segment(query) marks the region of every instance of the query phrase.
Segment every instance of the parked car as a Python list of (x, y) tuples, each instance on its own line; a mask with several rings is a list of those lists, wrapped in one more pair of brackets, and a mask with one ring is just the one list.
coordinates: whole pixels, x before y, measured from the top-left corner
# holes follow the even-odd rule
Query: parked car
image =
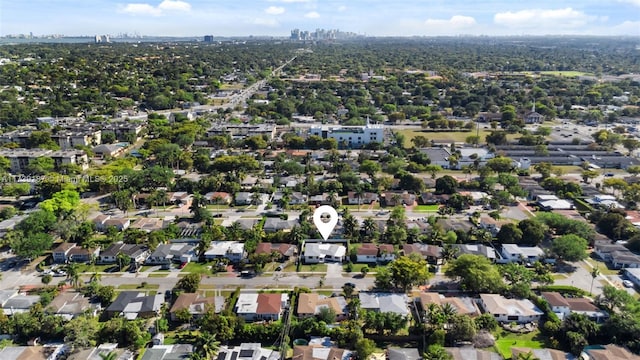
[(631, 288), (635, 285), (629, 280), (624, 280), (623, 283), (624, 286), (630, 288)]

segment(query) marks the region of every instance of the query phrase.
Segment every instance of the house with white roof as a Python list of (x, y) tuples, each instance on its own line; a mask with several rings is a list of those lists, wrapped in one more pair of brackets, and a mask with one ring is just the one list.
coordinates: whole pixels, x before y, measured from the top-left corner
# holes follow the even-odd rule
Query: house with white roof
[(346, 247), (338, 244), (320, 243), (306, 243), (303, 254), (303, 262), (306, 264), (310, 264), (330, 262), (337, 262), (339, 263), (345, 260), (346, 254)]
[(547, 211), (558, 210), (569, 210), (574, 208), (573, 204), (567, 200), (561, 199), (554, 195), (538, 195), (537, 200), (537, 204), (541, 210)]
[(226, 258), (230, 261), (236, 263), (241, 261), (246, 255), (244, 248), (244, 244), (236, 241), (213, 241), (208, 250), (204, 254), (205, 260), (210, 261), (216, 259)]
[(603, 194), (599, 194), (593, 197), (585, 200), (585, 201), (595, 207), (599, 207), (607, 209), (624, 209), (625, 207), (617, 201), (616, 197), (612, 195)]
[[(538, 261), (543, 260), (545, 256), (544, 252), (541, 248), (536, 246), (532, 247), (522, 247), (516, 244), (503, 244), (502, 247), (501, 254), (504, 262), (519, 262), (523, 261), (528, 263), (532, 263)], [(551, 259), (546, 259), (547, 261), (551, 261)]]
[(358, 296), (361, 303), (361, 308), (365, 310), (380, 312), (392, 312), (404, 316), (408, 316), (410, 312), (408, 305), (409, 300), (406, 294), (390, 293), (360, 292), (359, 291)]
[(538, 322), (544, 313), (539, 309), (528, 299), (508, 299), (500, 295), (494, 294), (480, 294), (480, 304), (484, 311), (494, 316), (497, 321), (501, 323), (509, 323), (513, 322), (520, 323)]

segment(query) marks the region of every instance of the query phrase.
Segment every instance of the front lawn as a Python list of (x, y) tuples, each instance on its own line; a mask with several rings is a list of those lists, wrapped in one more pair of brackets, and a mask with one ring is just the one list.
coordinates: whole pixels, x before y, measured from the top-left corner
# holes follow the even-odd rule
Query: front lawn
[(541, 336), (539, 331), (534, 331), (527, 334), (516, 334), (503, 330), (499, 330), (494, 347), (496, 351), (502, 355), (506, 359), (511, 359), (511, 348), (515, 347), (519, 347), (535, 349), (540, 349), (544, 347), (544, 341), (541, 341)]
[(208, 263), (203, 263), (189, 262), (181, 271), (181, 272), (188, 273), (193, 273), (210, 275), (211, 273), (211, 268), (210, 270), (211, 265)]
[[(300, 268), (300, 272), (322, 272), (326, 273), (327, 269), (327, 265), (325, 264), (310, 264), (308, 265), (301, 265)], [(294, 266), (294, 271), (295, 269), (295, 264)]]
[(437, 212), (439, 208), (439, 205), (435, 204), (433, 205), (418, 205), (413, 208), (414, 211), (421, 212)]
[(152, 284), (144, 283), (140, 284), (124, 284), (117, 287), (118, 290), (136, 290), (140, 289), (147, 290), (156, 290), (160, 287), (159, 286), (158, 284)]

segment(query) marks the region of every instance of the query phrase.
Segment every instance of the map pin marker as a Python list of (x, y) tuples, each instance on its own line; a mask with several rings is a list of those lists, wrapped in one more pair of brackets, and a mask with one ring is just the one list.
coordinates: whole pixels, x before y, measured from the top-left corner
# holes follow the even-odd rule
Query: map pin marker
[(336, 210), (332, 207), (327, 205), (323, 205), (316, 209), (313, 215), (313, 220), (316, 227), (322, 236), (325, 241), (327, 240), (337, 224), (338, 220), (338, 214)]

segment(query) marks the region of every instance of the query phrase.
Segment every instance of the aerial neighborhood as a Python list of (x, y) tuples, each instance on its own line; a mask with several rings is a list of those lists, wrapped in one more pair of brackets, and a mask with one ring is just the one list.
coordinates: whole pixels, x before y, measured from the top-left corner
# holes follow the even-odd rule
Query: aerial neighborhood
[[(88, 43), (0, 45), (0, 275), (0, 360), (198, 359), (245, 360), (591, 359), (596, 360), (639, 359), (640, 347), (640, 74), (636, 44), (628, 38), (594, 43), (587, 38), (405, 39), (342, 39), (334, 32), (315, 37), (296, 29), (287, 41), (254, 39), (237, 41), (110, 43), (107, 36)], [(335, 224), (326, 235), (313, 213), (327, 205), (337, 212)], [(585, 46), (595, 46), (601, 54), (596, 63), (583, 57)]]

